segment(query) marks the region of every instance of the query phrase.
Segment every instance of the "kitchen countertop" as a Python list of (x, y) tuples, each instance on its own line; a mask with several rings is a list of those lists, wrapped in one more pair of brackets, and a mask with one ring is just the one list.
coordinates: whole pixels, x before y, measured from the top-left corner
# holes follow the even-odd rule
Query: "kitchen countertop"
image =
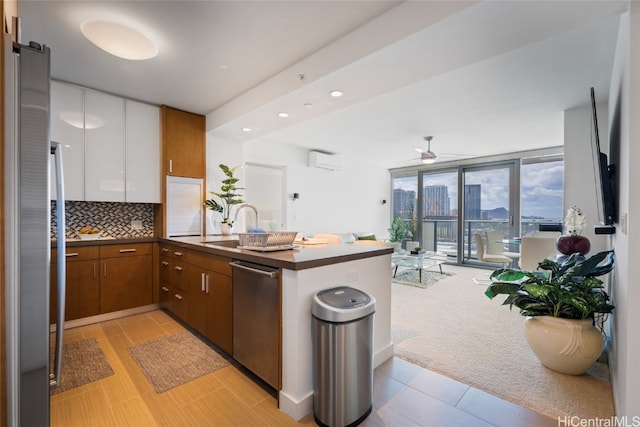
[[(87, 246), (106, 245), (122, 244), (145, 243), (153, 243), (158, 241), (158, 239), (154, 237), (136, 238), (121, 238), (106, 237), (92, 240), (68, 239), (66, 241), (66, 247), (78, 247)], [(51, 245), (54, 249), (57, 245), (57, 240), (51, 240)]]
[(237, 241), (239, 237), (232, 235), (230, 236), (199, 236), (159, 238), (159, 241), (205, 252), (273, 267), (294, 270), (301, 270), (355, 260), (375, 257), (392, 253), (394, 249), (376, 246), (348, 244), (344, 243), (336, 244), (300, 245), (290, 250), (266, 252), (225, 247), (216, 244), (222, 244), (226, 241)]
[[(105, 245), (122, 245), (138, 243), (166, 243), (199, 251), (278, 268), (293, 270), (301, 270), (355, 260), (391, 254), (394, 249), (376, 246), (348, 244), (344, 243), (335, 244), (295, 245), (295, 249), (288, 250), (265, 252), (220, 246), (226, 242), (233, 242), (238, 240), (238, 236), (207, 235), (209, 236), (196, 236), (161, 238), (150, 237), (144, 238), (102, 238), (94, 240), (66, 240), (66, 247), (75, 247)], [(56, 240), (52, 240), (52, 248), (56, 248)]]

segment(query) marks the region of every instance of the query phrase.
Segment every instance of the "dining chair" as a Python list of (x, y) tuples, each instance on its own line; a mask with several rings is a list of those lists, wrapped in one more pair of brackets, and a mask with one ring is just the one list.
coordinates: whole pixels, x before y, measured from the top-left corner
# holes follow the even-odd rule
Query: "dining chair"
[(504, 250), (504, 237), (502, 232), (498, 230), (485, 230), (486, 242), (486, 248), (485, 250), (487, 254), (498, 255), (503, 255), (515, 259), (520, 257), (520, 252), (510, 252)]
[(482, 236), (480, 233), (475, 233), (474, 236), (476, 244), (476, 249), (477, 259), (483, 262), (495, 264), (497, 263), (502, 264), (506, 267), (512, 263), (512, 259), (506, 255), (494, 254), (489, 254), (485, 252)]
[(546, 258), (554, 258), (557, 251), (556, 246), (556, 237), (540, 237), (524, 236), (521, 240), (521, 255), (519, 263), (520, 268), (524, 270), (535, 270), (538, 268), (538, 264)]

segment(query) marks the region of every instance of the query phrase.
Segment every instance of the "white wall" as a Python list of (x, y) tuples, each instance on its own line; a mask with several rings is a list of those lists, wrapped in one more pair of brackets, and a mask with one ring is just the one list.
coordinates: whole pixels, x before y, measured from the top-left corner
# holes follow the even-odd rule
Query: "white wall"
[(609, 98), (612, 142), (618, 142), (620, 151), (617, 164), (619, 180), (619, 212), (622, 217), (627, 216), (627, 225), (617, 223), (617, 232), (612, 238), (612, 243), (616, 253), (616, 266), (612, 285), (611, 296), (616, 307), (612, 320), (609, 364), (611, 373), (616, 415), (632, 417), (640, 415), (640, 367), (637, 362), (640, 358), (640, 340), (637, 326), (640, 322), (640, 311), (637, 307), (640, 300), (640, 289), (633, 263), (637, 261), (640, 250), (640, 204), (640, 190), (631, 186), (640, 182), (640, 169), (635, 161), (640, 158), (640, 149), (637, 144), (640, 139), (640, 124), (637, 119), (640, 113), (640, 42), (640, 5), (632, 1), (630, 5), (630, 14), (622, 15)]
[[(366, 164), (363, 160), (343, 157), (343, 169), (336, 171), (308, 167), (308, 150), (282, 144), (267, 143), (258, 140), (244, 143), (244, 161), (279, 166), (287, 166), (287, 229), (309, 236), (318, 233), (373, 232), (380, 238), (387, 238), (390, 218), (390, 203), (382, 205), (382, 200), (390, 201), (390, 176), (387, 169)], [(299, 194), (299, 200), (293, 201), (291, 197), (294, 192)]]
[[(219, 165), (224, 164), (230, 167), (244, 164), (242, 149), (242, 145), (238, 143), (231, 143), (211, 138), (207, 133), (206, 144), (206, 193), (205, 198), (211, 198), (210, 191), (219, 191), (221, 180), (227, 178), (220, 169)], [(222, 220), (221, 214), (207, 209), (206, 212), (207, 217), (206, 230), (207, 234), (220, 233), (219, 229), (214, 227), (214, 219), (217, 223)], [(241, 184), (244, 177), (244, 172), (241, 168), (234, 176), (241, 178)]]
[[(593, 227), (600, 224), (598, 210), (595, 179), (591, 146), (591, 130), (592, 114), (591, 110), (589, 88), (585, 87), (584, 98), (588, 106), (571, 109), (564, 112), (564, 197), (563, 202), (564, 212), (573, 205), (582, 209), (586, 216), (588, 224), (582, 234), (591, 241), (591, 254), (606, 250), (608, 238), (602, 235), (595, 235)], [(601, 150), (606, 153), (608, 149), (608, 109), (606, 104), (596, 104)]]

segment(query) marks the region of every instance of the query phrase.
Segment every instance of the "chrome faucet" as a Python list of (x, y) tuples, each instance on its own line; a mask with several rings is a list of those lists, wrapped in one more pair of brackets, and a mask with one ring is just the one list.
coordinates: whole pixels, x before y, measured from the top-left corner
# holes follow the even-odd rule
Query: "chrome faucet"
[[(242, 204), (237, 207), (234, 219), (234, 223), (237, 221), (238, 215), (241, 210), (245, 208), (249, 208), (253, 210), (255, 214), (255, 227), (257, 230), (258, 226), (258, 212), (255, 206), (252, 205), (247, 203), (243, 203), (245, 204)], [(248, 231), (248, 226), (247, 228), (245, 223), (245, 227)]]

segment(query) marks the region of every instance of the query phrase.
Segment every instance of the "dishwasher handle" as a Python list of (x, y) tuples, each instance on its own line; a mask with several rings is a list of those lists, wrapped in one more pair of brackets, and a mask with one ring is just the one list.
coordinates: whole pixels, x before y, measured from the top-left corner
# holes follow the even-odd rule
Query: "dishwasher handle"
[(237, 261), (233, 261), (228, 264), (233, 268), (236, 268), (267, 276), (270, 278), (278, 278), (278, 270), (273, 270), (267, 266), (263, 268), (269, 268), (268, 270), (265, 270), (258, 268), (253, 267), (249, 265), (243, 264)]

